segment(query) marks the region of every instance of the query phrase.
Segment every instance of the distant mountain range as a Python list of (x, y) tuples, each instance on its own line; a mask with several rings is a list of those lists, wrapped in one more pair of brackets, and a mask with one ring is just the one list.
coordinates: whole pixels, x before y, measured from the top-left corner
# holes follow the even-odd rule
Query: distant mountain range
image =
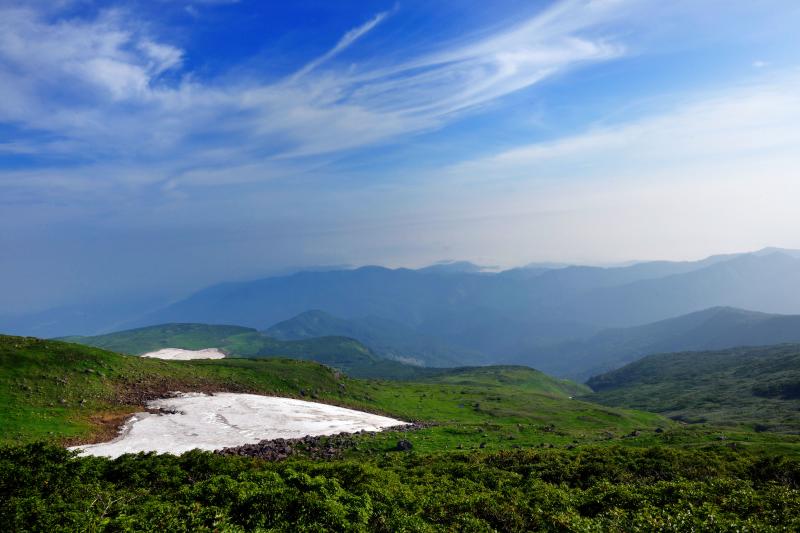
[[(263, 331), (280, 340), (299, 340), (329, 335), (356, 338), (382, 358), (431, 366), (485, 364), (508, 362), (529, 364), (564, 376), (583, 377), (621, 365), (652, 350), (717, 347), (794, 339), (791, 326), (781, 326), (780, 334), (754, 333), (749, 337), (740, 332), (742, 317), (716, 318), (734, 324), (715, 343), (690, 330), (696, 322), (704, 323), (704, 314), (657, 326), (643, 326), (719, 307), (732, 307), (765, 313), (800, 314), (800, 251), (767, 249), (758, 252), (717, 256), (694, 262), (644, 262), (615, 267), (540, 265), (495, 272), (464, 262), (448, 262), (417, 270), (370, 267), (301, 272), (246, 282), (224, 283), (204, 289), (183, 300), (148, 312), (133, 309), (124, 320), (119, 312), (81, 314), (74, 310), (60, 318), (56, 313), (0, 321), (0, 328), (9, 333), (47, 335), (93, 332), (90, 323), (101, 324), (98, 315), (113, 317), (114, 321), (101, 326), (112, 330), (170, 323), (236, 324)], [(754, 314), (745, 321), (759, 323)], [(638, 327), (645, 329), (626, 332), (618, 331)]]
[(615, 369), (649, 354), (670, 352), (718, 350), (728, 348), (750, 346), (761, 346), (784, 343), (800, 343), (800, 315), (780, 315), (761, 313), (726, 307), (717, 307), (637, 327), (607, 329), (584, 340), (568, 342), (539, 348), (512, 361), (517, 363), (529, 365), (555, 375), (560, 375), (583, 381), (588, 377)]

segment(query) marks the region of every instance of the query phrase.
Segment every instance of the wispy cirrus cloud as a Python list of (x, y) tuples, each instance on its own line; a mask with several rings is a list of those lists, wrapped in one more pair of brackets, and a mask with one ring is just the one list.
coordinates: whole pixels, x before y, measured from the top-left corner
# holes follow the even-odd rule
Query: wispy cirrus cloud
[[(458, 114), (534, 84), (554, 74), (586, 62), (607, 60), (621, 55), (623, 48), (590, 31), (614, 13), (612, 3), (583, 0), (566, 0), (513, 27), (447, 45), (394, 66), (383, 64), (379, 55), (362, 64), (342, 66), (334, 60), (383, 23), (389, 14), (383, 12), (346, 33), (329, 51), (300, 67), (293, 75), (269, 83), (254, 79), (203, 79), (182, 66), (183, 50), (158, 37), (130, 11), (109, 10), (89, 19), (57, 18), (32, 8), (0, 8), (0, 120), (19, 129), (19, 142), (45, 156), (81, 157), (85, 160), (149, 168), (153, 181), (186, 182), (202, 167), (204, 174), (230, 166), (255, 169), (260, 162), (302, 158), (351, 150), (444, 125)], [(272, 178), (276, 164), (265, 164), (263, 173), (253, 171), (250, 180)], [(25, 136), (30, 132), (52, 138), (38, 144)]]
[(355, 28), (349, 31), (337, 42), (335, 46), (319, 57), (308, 63), (291, 77), (295, 81), (341, 53), (362, 37), (372, 30), (384, 20), (388, 16), (388, 12), (382, 12), (377, 15), (362, 25)]

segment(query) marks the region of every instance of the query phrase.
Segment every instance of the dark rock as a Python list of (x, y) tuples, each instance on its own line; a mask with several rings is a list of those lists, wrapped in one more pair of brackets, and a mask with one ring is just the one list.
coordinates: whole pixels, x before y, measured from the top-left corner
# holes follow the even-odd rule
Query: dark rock
[(480, 449), (482, 449), (486, 448), (486, 444), (485, 442), (481, 442), (479, 446)]
[[(266, 461), (280, 461), (298, 455), (314, 459), (330, 460), (341, 457), (347, 449), (358, 449), (358, 435), (376, 437), (376, 432), (363, 430), (356, 433), (343, 433), (327, 436), (308, 436), (296, 439), (281, 439), (263, 440), (257, 443), (222, 449), (214, 452), (221, 455), (235, 455), (255, 457)], [(385, 429), (396, 431), (410, 431), (431, 426), (426, 423), (414, 423)], [(413, 446), (408, 440), (404, 439), (398, 442), (397, 449), (407, 445), (403, 450), (410, 450)], [(368, 454), (372, 455), (372, 451), (367, 450)]]
[(664, 431), (661, 427), (655, 429), (655, 433), (663, 433)]
[(408, 451), (412, 449), (413, 445), (409, 440), (405, 439), (400, 439), (402, 440), (399, 440), (396, 446), (396, 450), (401, 451)]

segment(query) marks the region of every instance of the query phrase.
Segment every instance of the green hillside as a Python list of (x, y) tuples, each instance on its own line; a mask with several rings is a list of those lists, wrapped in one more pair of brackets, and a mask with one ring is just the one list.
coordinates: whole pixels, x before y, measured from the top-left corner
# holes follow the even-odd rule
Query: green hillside
[(473, 350), (457, 348), (430, 336), (421, 334), (413, 328), (396, 321), (373, 316), (355, 319), (343, 319), (319, 310), (312, 310), (300, 314), (272, 326), (263, 331), (266, 335), (283, 340), (294, 340), (325, 336), (343, 336), (357, 339), (382, 357), (409, 362), (420, 365), (438, 367), (453, 367), (485, 360), (485, 356)]
[(108, 351), (65, 342), (0, 335), (0, 442), (29, 442), (34, 440), (81, 441), (112, 435), (123, 416), (143, 408), (143, 403), (173, 390), (250, 392), (310, 399), (382, 413), (402, 419), (434, 422), (438, 425), (419, 432), (421, 449), (440, 450), (458, 444), (476, 446), (484, 440), (489, 449), (509, 447), (508, 434), (516, 435), (513, 444), (532, 445), (544, 442), (569, 443), (576, 439), (592, 443), (610, 431), (620, 434), (630, 430), (669, 426), (669, 422), (656, 415), (613, 409), (568, 399), (573, 387), (529, 369), (506, 367), (456, 370), (452, 376), (444, 373), (418, 382), (356, 380), (317, 363), (280, 358), (168, 361), (119, 355)]
[(361, 377), (393, 377), (406, 378), (416, 375), (414, 366), (381, 358), (355, 339), (335, 336), (321, 337), (290, 341), (282, 341), (263, 334), (254, 329), (236, 326), (199, 324), (163, 324), (91, 337), (67, 337), (62, 340), (134, 355), (138, 355), (164, 348), (179, 348), (188, 349), (219, 348), (230, 358), (245, 357), (249, 358), (280, 357), (316, 361), (341, 370), (351, 375)]
[(520, 388), (534, 392), (543, 392), (555, 395), (571, 397), (592, 392), (588, 386), (569, 381), (551, 377), (537, 370), (526, 367), (514, 366), (490, 366), (492, 367), (464, 368), (448, 369), (421, 379), (425, 381), (430, 381), (455, 385), (486, 386), (506, 385)]
[(79, 336), (65, 337), (58, 340), (89, 345), (121, 353), (138, 355), (168, 347), (196, 350), (212, 347), (221, 348), (225, 346), (237, 345), (238, 350), (245, 351), (257, 348), (257, 344), (248, 347), (248, 340), (258, 338), (254, 329), (237, 326), (198, 324), (165, 324), (93, 336)]
[(621, 406), (661, 413), (679, 420), (727, 425), (747, 425), (762, 431), (766, 430), (796, 433), (800, 431), (800, 345), (780, 345), (760, 348), (741, 348), (718, 351), (677, 353), (652, 355), (614, 371), (590, 379), (587, 383), (596, 392), (584, 398), (611, 406)]

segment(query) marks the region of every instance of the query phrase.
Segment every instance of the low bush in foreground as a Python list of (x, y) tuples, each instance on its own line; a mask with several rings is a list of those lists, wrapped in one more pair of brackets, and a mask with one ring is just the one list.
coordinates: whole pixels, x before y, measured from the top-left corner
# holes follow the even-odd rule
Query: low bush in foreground
[(718, 448), (710, 450), (640, 449), (619, 447), (427, 455), (391, 452), (372, 460), (318, 462), (299, 460), (270, 463), (242, 457), (229, 457), (195, 451), (179, 456), (143, 454), (116, 459), (79, 458), (57, 446), (35, 445), (0, 448), (0, 531), (104, 531), (137, 530), (182, 531), (437, 531), (441, 530), (482, 531), (800, 531), (800, 462), (795, 458), (758, 456), (745, 451)]

